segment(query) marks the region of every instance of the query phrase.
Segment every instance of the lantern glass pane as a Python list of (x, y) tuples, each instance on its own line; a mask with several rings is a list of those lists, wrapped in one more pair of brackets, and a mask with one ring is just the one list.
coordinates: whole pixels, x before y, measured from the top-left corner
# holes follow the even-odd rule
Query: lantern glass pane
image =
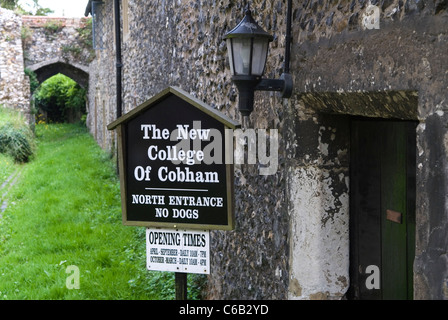
[(229, 38), (226, 40), (227, 46), (227, 50), (229, 58), (230, 69), (231, 71), (231, 75), (235, 75), (233, 59), (232, 44), (232, 40), (233, 39)]
[(260, 76), (263, 74), (267, 57), (268, 45), (268, 41), (264, 39), (254, 39), (253, 47), (252, 68), (252, 75), (255, 75)]
[(250, 65), (251, 47), (252, 43), (252, 39), (248, 38), (242, 38), (238, 39), (236, 38), (232, 38), (233, 46), (233, 58), (234, 60), (235, 74), (240, 75), (251, 75)]

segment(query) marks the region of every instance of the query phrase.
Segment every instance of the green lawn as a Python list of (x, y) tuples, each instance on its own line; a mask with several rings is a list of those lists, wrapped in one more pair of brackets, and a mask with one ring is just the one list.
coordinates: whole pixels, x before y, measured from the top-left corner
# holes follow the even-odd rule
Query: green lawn
[[(0, 219), (0, 299), (174, 299), (174, 273), (149, 272), (145, 268), (145, 228), (123, 226), (121, 220), (120, 189), (113, 162), (107, 153), (100, 149), (85, 128), (75, 125), (55, 125), (40, 125), (36, 127), (37, 151), (31, 162), (21, 166), (22, 174), (18, 183), (10, 190), (9, 206)], [(199, 298), (198, 280), (204, 282), (204, 278), (189, 275), (189, 298)], [(79, 289), (68, 289), (75, 274), (70, 266), (74, 266), (79, 272)], [(0, 179), (4, 179), (17, 165), (0, 170)], [(0, 156), (0, 163), (9, 161), (8, 157)]]

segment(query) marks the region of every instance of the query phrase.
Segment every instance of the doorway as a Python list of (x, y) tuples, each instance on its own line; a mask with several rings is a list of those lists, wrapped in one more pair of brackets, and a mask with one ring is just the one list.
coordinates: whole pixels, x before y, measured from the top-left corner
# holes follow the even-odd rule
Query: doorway
[(416, 143), (416, 130), (417, 122), (379, 119), (375, 120), (367, 118), (351, 118), (350, 149), (350, 287), (347, 296), (352, 299), (413, 299), (413, 262), (415, 254), (415, 233)]

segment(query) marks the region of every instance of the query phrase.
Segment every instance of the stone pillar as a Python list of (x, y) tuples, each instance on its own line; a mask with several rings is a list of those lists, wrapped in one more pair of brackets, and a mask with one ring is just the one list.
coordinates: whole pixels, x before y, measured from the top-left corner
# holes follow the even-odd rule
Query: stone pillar
[(27, 118), (30, 116), (30, 89), (28, 77), (25, 75), (21, 34), (22, 22), (21, 18), (12, 11), (0, 8), (0, 103), (7, 107), (22, 111)]
[(290, 156), (287, 183), (287, 195), (290, 219), (289, 287), (288, 294), (288, 299), (342, 299), (349, 286), (349, 190), (348, 147), (349, 140), (348, 129), (348, 118), (344, 116), (337, 116), (312, 114), (306, 115), (302, 112), (303, 106), (297, 106), (299, 117), (291, 127), (291, 135), (295, 135), (296, 146), (289, 150)]

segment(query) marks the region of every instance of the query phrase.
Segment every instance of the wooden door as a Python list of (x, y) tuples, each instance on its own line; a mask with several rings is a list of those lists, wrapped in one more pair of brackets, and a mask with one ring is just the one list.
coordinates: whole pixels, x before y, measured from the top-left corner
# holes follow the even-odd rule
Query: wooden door
[(350, 204), (350, 267), (351, 285), (348, 296), (355, 299), (412, 299), (413, 293), (413, 265), (415, 241), (415, 167), (416, 155), (415, 122), (357, 119), (351, 121)]

